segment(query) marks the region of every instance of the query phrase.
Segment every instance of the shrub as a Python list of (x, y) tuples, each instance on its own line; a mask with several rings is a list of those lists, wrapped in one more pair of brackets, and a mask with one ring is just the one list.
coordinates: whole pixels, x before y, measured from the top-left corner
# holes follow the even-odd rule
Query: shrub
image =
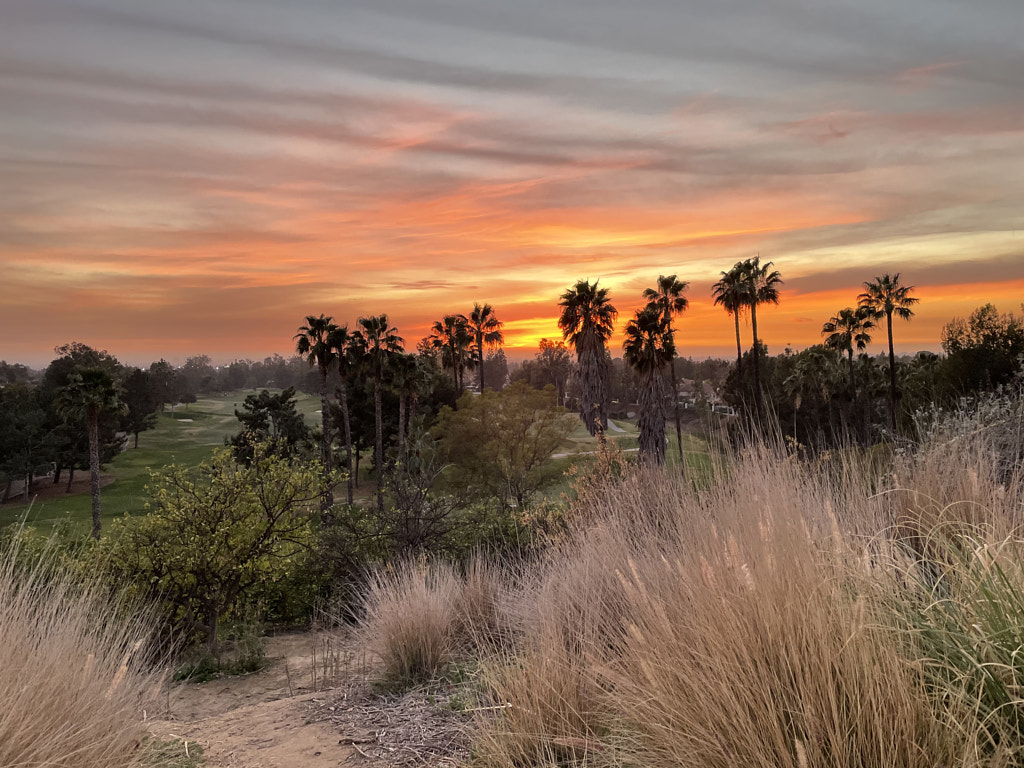
[(641, 468), (597, 476), (566, 516), (569, 531), (552, 545), (544, 561), (517, 587), (516, 632), (509, 636), (505, 659), (485, 666), (494, 710), (480, 714), (475, 750), (488, 766), (554, 765), (735, 766), (1011, 766), (1024, 748), (1024, 665), (1018, 659), (1024, 638), (1024, 543), (1006, 534), (1019, 526), (1024, 497), (1020, 466), (993, 468), (993, 455), (1006, 455), (1006, 428), (994, 444), (991, 429), (971, 429), (969, 423), (933, 430), (915, 450), (888, 463), (850, 448), (805, 463), (773, 446), (749, 445), (699, 487), (668, 473)]
[(455, 631), (456, 618), (455, 605), (459, 584), (454, 571), (449, 565), (404, 561), (392, 567), (378, 570), (369, 577), (363, 604), (365, 614), (363, 628), (369, 647), (382, 659), (386, 679), (392, 683), (405, 685), (430, 679), (443, 669), (454, 657), (456, 644)]

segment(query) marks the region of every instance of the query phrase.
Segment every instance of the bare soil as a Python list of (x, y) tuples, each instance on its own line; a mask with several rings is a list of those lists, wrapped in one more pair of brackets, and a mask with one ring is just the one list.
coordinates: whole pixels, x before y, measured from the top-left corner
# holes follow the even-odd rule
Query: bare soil
[[(54, 484), (51, 476), (35, 478), (28, 501), (44, 501), (82, 493), (90, 493), (90, 476), (88, 471), (78, 470), (75, 475), (70, 491), (67, 491), (66, 475), (59, 483)], [(7, 505), (12, 506), (18, 506), (26, 503), (23, 493), (24, 481), (15, 481), (12, 485), (12, 490)], [(100, 487), (105, 487), (114, 482), (115, 476), (111, 474), (100, 474)], [(0, 485), (0, 499), (4, 488)]]
[(375, 665), (351, 638), (331, 633), (304, 632), (277, 635), (267, 640), (268, 667), (254, 674), (224, 677), (204, 683), (180, 683), (170, 686), (158, 712), (147, 720), (153, 736), (201, 745), (207, 768), (323, 768), (340, 765), (371, 768), (421, 766), (453, 768), (468, 759), (466, 727), (472, 716), (457, 706), (465, 692), (445, 684), (398, 694), (377, 694), (369, 682), (376, 674)]
[(359, 764), (360, 755), (348, 744), (339, 743), (342, 739), (330, 723), (312, 721), (308, 713), (325, 694), (313, 689), (324, 682), (321, 674), (314, 675), (314, 653), (323, 647), (323, 640), (314, 633), (294, 633), (268, 638), (268, 666), (259, 672), (246, 675), (225, 677), (202, 683), (179, 683), (170, 687), (157, 718), (149, 720), (150, 731), (157, 737), (201, 744), (207, 768), (323, 768), (330, 766)]

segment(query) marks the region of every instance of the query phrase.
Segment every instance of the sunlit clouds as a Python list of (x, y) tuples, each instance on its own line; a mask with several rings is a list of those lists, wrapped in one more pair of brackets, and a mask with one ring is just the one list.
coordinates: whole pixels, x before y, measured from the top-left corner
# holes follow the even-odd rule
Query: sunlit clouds
[(541, 337), (557, 338), (556, 297), (578, 278), (602, 279), (625, 320), (660, 273), (690, 281), (691, 307), (680, 323), (682, 355), (732, 354), (733, 324), (709, 299), (710, 284), (737, 260), (759, 253), (784, 273), (782, 304), (759, 313), (759, 327), (772, 352), (817, 342), (823, 320), (856, 300), (861, 282), (885, 271), (900, 271), (921, 298), (917, 319), (899, 333), (900, 350), (936, 349), (941, 324), (989, 300), (1008, 312), (1024, 301), (1024, 102), (1016, 72), (1024, 71), (1016, 0), (937, 5), (925, 0), (891, 3), (689, 2), (448, 3), (198, 0), (170, 5), (142, 0), (0, 0), (0, 358), (45, 364), (54, 345), (77, 338), (137, 363), (207, 352), (219, 360), (286, 352), (303, 315), (324, 312), (343, 322), (386, 311), (411, 346), (437, 318), (485, 300), (496, 307), (513, 354), (529, 354)]

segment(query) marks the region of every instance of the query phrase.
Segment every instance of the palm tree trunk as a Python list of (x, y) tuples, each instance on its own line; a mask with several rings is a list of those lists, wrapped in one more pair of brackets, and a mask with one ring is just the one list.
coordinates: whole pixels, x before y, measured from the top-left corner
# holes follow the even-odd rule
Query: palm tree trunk
[(887, 324), (889, 351), (890, 395), (890, 414), (892, 431), (894, 436), (897, 434), (897, 423), (896, 410), (897, 392), (894, 351), (892, 325), (892, 314), (887, 312)]
[(384, 472), (383, 467), (382, 399), (382, 390), (381, 373), (379, 369), (375, 378), (374, 398), (375, 404), (375, 468), (378, 512), (383, 514), (383, 497), (382, 493)]
[(685, 476), (685, 462), (682, 445), (681, 432), (681, 419), (678, 401), (678, 380), (676, 377), (674, 364), (676, 359), (674, 357), (670, 362), (671, 387), (670, 389), (673, 399), (674, 414), (681, 471)]
[(663, 376), (653, 369), (643, 374), (644, 379), (641, 383), (638, 426), (640, 430), (639, 439), (640, 458), (645, 463), (652, 466), (665, 464), (665, 424), (663, 394), (660, 390)]
[(852, 347), (848, 349), (849, 381), (851, 396), (852, 415), (850, 421), (853, 434), (856, 435), (860, 433), (860, 415), (859, 400), (856, 386), (855, 377), (853, 355)]
[(459, 366), (458, 363), (457, 353), (454, 344), (450, 348), (451, 363), (453, 371), (453, 382), (457, 397), (461, 394), (458, 371)]
[[(321, 387), (322, 456), (324, 476), (329, 477), (331, 473), (331, 443), (327, 378), (329, 373), (326, 368), (321, 368)], [(325, 522), (331, 517), (329, 511), (333, 505), (333, 494), (329, 487), (324, 493), (321, 503), (321, 515)]]
[(100, 518), (100, 471), (98, 427), (98, 413), (91, 411), (88, 415), (89, 451), (90, 478), (92, 520), (92, 536), (95, 540), (100, 538), (101, 525)]
[(480, 350), (478, 354), (479, 374), (479, 390), (482, 395), (484, 391), (484, 358), (482, 346), (482, 341), (480, 345)]
[(763, 421), (763, 408), (759, 359), (759, 349), (756, 314), (756, 305), (751, 304), (751, 317), (753, 337), (753, 354), (755, 381), (755, 408), (759, 421)]
[(352, 444), (349, 409), (348, 406), (346, 382), (342, 377), (339, 387), (339, 398), (341, 402), (342, 414), (345, 437), (347, 469), (348, 469), (347, 486), (347, 498), (350, 505), (353, 503), (353, 485)]
[(400, 456), (404, 455), (406, 432), (406, 398), (404, 393), (399, 393), (399, 400), (398, 429), (398, 450)]
[(739, 375), (742, 371), (742, 351), (739, 318), (739, 310), (733, 313), (735, 324), (735, 330), (737, 350), (737, 371)]

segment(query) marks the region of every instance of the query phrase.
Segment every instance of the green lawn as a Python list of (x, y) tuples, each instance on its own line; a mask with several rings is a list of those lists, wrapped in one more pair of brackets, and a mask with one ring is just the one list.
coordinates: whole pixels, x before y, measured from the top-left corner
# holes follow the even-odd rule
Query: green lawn
[[(159, 414), (156, 428), (141, 434), (138, 449), (129, 447), (104, 468), (104, 475), (114, 476), (113, 482), (103, 487), (101, 495), (102, 519), (107, 520), (127, 514), (142, 514), (147, 497), (146, 488), (150, 470), (158, 470), (172, 463), (194, 466), (210, 456), (214, 448), (224, 445), (225, 437), (235, 434), (240, 428), (234, 413), (249, 392), (235, 392), (224, 395), (204, 397), (186, 408), (179, 406), (173, 411)], [(88, 530), (91, 518), (90, 494), (86, 492), (67, 495), (60, 493), (30, 504), (10, 504), (0, 507), (0, 527), (24, 519), (30, 525), (42, 528), (69, 523), (83, 533)], [(557, 450), (566, 457), (554, 460), (565, 469), (574, 461), (573, 455), (595, 453), (599, 447), (581, 423)], [(707, 441), (684, 431), (684, 448), (688, 470), (699, 476), (711, 466)], [(638, 431), (633, 420), (617, 419), (613, 421), (621, 431), (610, 428), (607, 434), (608, 440), (635, 457)], [(297, 394), (297, 406), (310, 426), (320, 426), (320, 397)], [(355, 494), (361, 498), (368, 497), (374, 488), (368, 461), (361, 466), (361, 483)], [(679, 465), (674, 427), (668, 424), (667, 465)], [(543, 494), (551, 498), (568, 488), (556, 482)], [(85, 479), (88, 473), (79, 471), (75, 479)], [(344, 489), (339, 489), (338, 498), (343, 499)], [(49, 481), (41, 478), (40, 485)]]
[[(238, 432), (239, 424), (233, 412), (240, 407), (247, 392), (235, 392), (224, 395), (203, 397), (188, 407), (177, 406), (172, 414), (169, 410), (158, 415), (156, 428), (140, 434), (139, 449), (130, 447), (103, 468), (103, 475), (113, 475), (114, 481), (103, 488), (101, 494), (102, 518), (106, 520), (126, 514), (143, 513), (150, 470), (157, 470), (173, 463), (194, 466), (210, 456), (215, 447), (223, 446), (225, 438)], [(37, 501), (30, 505), (6, 505), (0, 508), (0, 526), (25, 519), (28, 525), (44, 527), (69, 521), (86, 529), (91, 519), (91, 502), (89, 493), (60, 494), (55, 497)], [(319, 424), (319, 398), (298, 394), (298, 408), (310, 425)], [(87, 477), (87, 472), (78, 472), (75, 479)], [(39, 483), (49, 482), (43, 478)]]

